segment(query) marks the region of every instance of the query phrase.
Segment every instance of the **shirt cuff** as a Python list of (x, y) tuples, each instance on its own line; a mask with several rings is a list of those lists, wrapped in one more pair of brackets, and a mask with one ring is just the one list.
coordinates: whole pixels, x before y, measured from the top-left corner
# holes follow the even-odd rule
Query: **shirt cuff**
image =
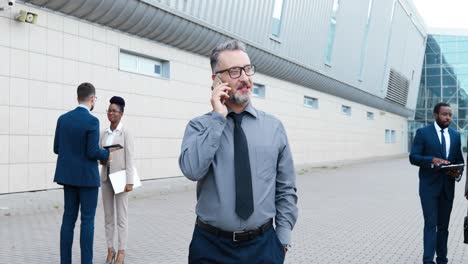
[(292, 230), (284, 227), (278, 226), (276, 228), (276, 233), (278, 237), (279, 241), (280, 239), (281, 244), (286, 245), (290, 245), (291, 243), (291, 234)]
[(213, 110), (212, 115), (213, 120), (217, 121), (221, 124), (227, 123), (226, 122), (227, 118), (223, 116), (223, 115), (217, 112), (214, 112)]

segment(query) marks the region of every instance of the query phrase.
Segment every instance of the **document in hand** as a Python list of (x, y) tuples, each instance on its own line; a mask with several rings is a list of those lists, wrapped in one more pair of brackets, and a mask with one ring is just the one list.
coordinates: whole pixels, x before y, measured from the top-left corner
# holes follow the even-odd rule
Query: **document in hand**
[(464, 168), (464, 164), (449, 164), (447, 165), (442, 165), (441, 164), (440, 169), (462, 169)]
[(118, 149), (122, 149), (123, 147), (122, 145), (118, 144), (112, 144), (114, 145), (103, 146), (104, 149), (114, 148)]
[[(122, 170), (117, 172), (109, 174), (109, 178), (111, 182), (115, 194), (121, 193), (124, 192), (126, 184), (126, 170)], [(142, 186), (141, 182), (136, 169), (134, 168), (133, 188), (137, 188), (141, 186)]]

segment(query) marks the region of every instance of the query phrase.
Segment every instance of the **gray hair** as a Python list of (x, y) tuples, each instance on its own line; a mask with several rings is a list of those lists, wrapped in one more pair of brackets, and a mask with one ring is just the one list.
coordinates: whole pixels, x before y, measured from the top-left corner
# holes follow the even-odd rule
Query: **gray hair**
[(215, 69), (218, 63), (218, 58), (220, 53), (224, 51), (232, 51), (239, 50), (245, 52), (246, 52), (246, 48), (245, 44), (238, 40), (231, 40), (217, 45), (213, 50), (210, 57), (210, 62), (213, 74), (214, 72), (215, 74)]

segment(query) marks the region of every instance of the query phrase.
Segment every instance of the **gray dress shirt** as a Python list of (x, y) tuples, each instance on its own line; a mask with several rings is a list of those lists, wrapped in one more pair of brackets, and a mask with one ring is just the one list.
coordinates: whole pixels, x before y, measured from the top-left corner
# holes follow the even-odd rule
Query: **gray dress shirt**
[(243, 115), (242, 128), (247, 138), (252, 176), (252, 183), (254, 203), (254, 213), (246, 220), (241, 219), (235, 212), (235, 184), (233, 134), (234, 124), (232, 118), (226, 118), (217, 112), (211, 112), (190, 121), (186, 128), (179, 159), (179, 165), (184, 175), (189, 179), (197, 182), (197, 197), (196, 214), (204, 222), (226, 231), (253, 230), (274, 217), (277, 235), (282, 244), (290, 244), (291, 232), (295, 224), (298, 214), (296, 188), (296, 176), (293, 161), (284, 127), (280, 121), (274, 117), (256, 109), (249, 103), (245, 110), (249, 114)]

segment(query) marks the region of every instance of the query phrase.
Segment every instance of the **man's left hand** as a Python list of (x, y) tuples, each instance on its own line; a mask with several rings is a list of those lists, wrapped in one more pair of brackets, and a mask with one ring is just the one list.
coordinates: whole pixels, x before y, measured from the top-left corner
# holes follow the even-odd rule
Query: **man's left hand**
[(457, 169), (450, 169), (446, 171), (446, 174), (454, 178), (456, 178), (460, 175), (460, 171)]
[(133, 190), (133, 184), (126, 184), (125, 188), (125, 192), (129, 192)]
[(284, 245), (283, 246), (284, 253), (285, 255), (288, 251), (290, 247), (290, 246), (286, 244)]

